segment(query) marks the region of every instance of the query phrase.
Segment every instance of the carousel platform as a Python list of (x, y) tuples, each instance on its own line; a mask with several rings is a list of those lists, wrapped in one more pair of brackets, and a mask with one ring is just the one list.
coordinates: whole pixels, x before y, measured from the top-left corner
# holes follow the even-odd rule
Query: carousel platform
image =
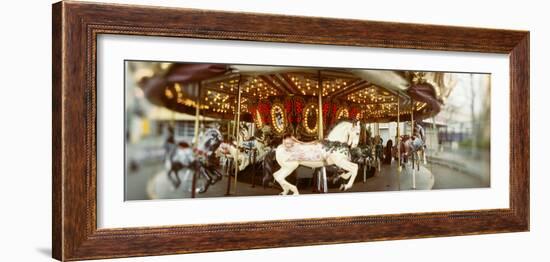
[[(353, 187), (345, 192), (373, 192), (388, 191), (411, 190), (431, 190), (434, 184), (434, 176), (427, 167), (423, 166), (415, 172), (415, 176), (416, 189), (413, 189), (412, 168), (408, 164), (399, 174), (395, 161), (390, 165), (381, 165), (381, 169), (372, 176), (367, 178), (364, 184), (361, 172), (357, 177)], [(191, 189), (188, 177), (181, 177), (183, 182), (179, 188), (175, 189), (167, 177), (166, 172), (162, 171), (153, 176), (149, 181), (147, 187), (147, 193), (150, 199), (170, 199), (191, 198)], [(277, 195), (282, 191), (277, 187), (264, 187), (257, 185), (253, 187), (250, 183), (241, 182), (237, 182), (237, 190), (235, 193), (233, 179), (231, 182), (231, 194), (228, 196), (254, 196)], [(207, 192), (201, 193), (196, 193), (196, 198), (217, 197), (224, 197), (227, 191), (227, 178), (225, 175), (222, 180), (210, 186)], [(312, 191), (312, 188), (302, 188), (300, 190), (300, 194), (319, 194)], [(343, 193), (336, 187), (329, 187), (328, 193)], [(197, 187), (201, 187), (199, 182)]]

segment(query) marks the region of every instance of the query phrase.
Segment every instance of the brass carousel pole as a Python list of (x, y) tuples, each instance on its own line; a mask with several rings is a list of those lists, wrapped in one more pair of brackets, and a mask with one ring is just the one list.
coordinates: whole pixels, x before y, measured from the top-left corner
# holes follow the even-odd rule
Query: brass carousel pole
[[(319, 105), (318, 112), (318, 140), (321, 141), (323, 140), (323, 130), (324, 132), (323, 123), (322, 97), (323, 89), (321, 73), (321, 70), (318, 70), (318, 101)], [(321, 167), (322, 177), (321, 179), (323, 184), (323, 192), (326, 193), (328, 192), (328, 186), (327, 184), (326, 169), (324, 165)]]
[[(196, 148), (198, 145), (199, 137), (199, 129), (200, 107), (200, 103), (202, 84), (199, 80), (198, 87), (198, 91), (195, 105), (196, 107), (195, 114), (194, 133), (193, 148)], [(200, 167), (197, 165), (195, 168), (195, 172), (193, 172), (192, 183), (192, 190), (191, 197), (195, 199), (196, 189), (196, 183), (198, 172), (200, 171)]]
[[(380, 123), (378, 122), (376, 124), (377, 134), (378, 140), (376, 141), (380, 144), (382, 144), (380, 133)], [(380, 174), (381, 172), (381, 162), (380, 155), (377, 156), (378, 173)], [(378, 119), (376, 120), (378, 121)], [(380, 153), (382, 153), (381, 151)]]
[(242, 75), (239, 75), (237, 100), (237, 106), (236, 113), (237, 111), (235, 127), (236, 145), (236, 151), (235, 160), (234, 183), (234, 194), (238, 193), (237, 192), (237, 179), (239, 168), (239, 164), (238, 162), (240, 150), (239, 147), (241, 141), (239, 135), (238, 137), (240, 119), (241, 103), (241, 89)]
[[(237, 127), (236, 129), (237, 123), (237, 116), (235, 113), (234, 116), (231, 121), (228, 121), (228, 141), (231, 141), (231, 143), (236, 142), (237, 134)], [(237, 168), (235, 164), (237, 162), (237, 158), (234, 158), (233, 161), (227, 161), (227, 174), (231, 173), (231, 168)], [(227, 196), (231, 195), (231, 177), (229, 174), (228, 177), (226, 192), (225, 195)], [(237, 146), (237, 152), (238, 150), (238, 144)], [(236, 111), (236, 107), (235, 105), (235, 109)], [(231, 122), (233, 122), (232, 126)]]
[(236, 114), (233, 118), (233, 125), (231, 134), (236, 141), (237, 131), (238, 133), (237, 128), (237, 116)]
[(323, 90), (322, 83), (321, 75), (321, 71), (319, 69), (318, 74), (318, 99), (319, 106), (318, 113), (318, 140), (322, 140), (323, 138), (323, 121), (322, 102), (322, 94)]
[[(230, 174), (232, 166), (233, 165), (235, 161), (231, 161), (231, 159), (227, 158), (226, 159), (226, 165), (224, 174), (228, 175), (227, 176), (227, 183), (225, 196), (227, 196), (231, 195), (231, 176)], [(235, 119), (234, 117), (232, 120), (228, 120), (227, 127), (227, 133), (228, 143), (232, 143), (231, 140), (234, 134), (234, 130), (231, 125), (231, 122), (236, 120)]]
[(230, 139), (231, 134), (232, 136), (231, 124), (231, 120), (227, 120), (227, 138), (228, 142)]
[[(415, 128), (414, 121), (414, 112), (415, 108), (414, 104), (414, 100), (411, 100), (411, 140), (414, 134), (414, 126)], [(413, 185), (413, 189), (416, 189), (416, 179), (415, 181), (416, 174), (414, 165), (415, 160), (414, 155), (416, 155), (416, 152), (414, 152), (411, 158), (412, 164), (412, 173)], [(418, 160), (418, 162), (417, 165), (419, 162)]]
[(401, 151), (400, 146), (401, 148), (400, 142), (401, 138), (400, 137), (400, 126), (399, 128), (400, 122), (400, 100), (398, 95), (397, 100), (397, 116), (396, 137), (397, 152), (398, 166), (397, 171), (398, 169), (398, 190), (400, 190), (400, 177), (402, 169), (401, 164)]

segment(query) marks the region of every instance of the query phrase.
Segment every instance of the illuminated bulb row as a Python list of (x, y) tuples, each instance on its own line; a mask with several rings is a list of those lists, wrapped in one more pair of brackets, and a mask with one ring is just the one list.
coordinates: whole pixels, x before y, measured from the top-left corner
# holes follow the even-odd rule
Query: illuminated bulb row
[(307, 106), (304, 112), (304, 119), (302, 123), (302, 125), (306, 131), (306, 132), (310, 134), (314, 134), (317, 133), (318, 126), (318, 122), (317, 120), (314, 128), (310, 128), (307, 123), (307, 117), (309, 114), (311, 109), (316, 111), (316, 115), (317, 117), (319, 116), (317, 108), (316, 109), (315, 105), (310, 105), (312, 106)]

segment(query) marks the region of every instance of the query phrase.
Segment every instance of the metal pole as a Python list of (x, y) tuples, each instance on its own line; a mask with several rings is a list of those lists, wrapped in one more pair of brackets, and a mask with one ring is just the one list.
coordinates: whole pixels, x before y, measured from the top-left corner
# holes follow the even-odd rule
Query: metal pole
[[(411, 155), (412, 167), (412, 173), (413, 185), (413, 189), (416, 189), (416, 184), (415, 177), (416, 175), (414, 163), (416, 160), (414, 156), (416, 155), (416, 152), (412, 152), (413, 154)], [(414, 100), (411, 100), (411, 140), (414, 133), (414, 112), (415, 108), (414, 104)], [(419, 161), (417, 164), (418, 165)]]
[(397, 167), (398, 173), (398, 190), (400, 190), (400, 176), (402, 169), (401, 164), (400, 139), (401, 141), (400, 134), (400, 126), (399, 128), (400, 122), (400, 100), (398, 95), (397, 100), (397, 117), (396, 136), (397, 136), (396, 140), (398, 156), (398, 169)]
[[(227, 178), (227, 186), (225, 195), (227, 196), (230, 195), (230, 190), (231, 178), (230, 174), (231, 170), (231, 165), (232, 161), (230, 161), (230, 159), (226, 157), (225, 162), (224, 169), (223, 167), (224, 173), (225, 176), (226, 174)], [(227, 123), (227, 141), (230, 141), (233, 132), (231, 128), (231, 120), (228, 120)]]
[[(200, 107), (200, 102), (202, 85), (200, 81), (199, 80), (198, 87), (198, 91), (195, 105), (196, 107), (195, 115), (194, 132), (193, 148), (197, 148), (199, 139), (199, 129)], [(198, 173), (200, 170), (199, 164), (196, 164), (195, 171), (194, 169), (192, 180), (192, 188), (191, 197), (195, 199), (196, 189), (196, 182)]]
[(231, 172), (231, 167), (234, 162), (235, 161), (231, 161), (228, 159), (226, 159), (226, 174), (228, 174), (228, 179), (227, 184), (226, 191), (225, 195), (228, 196), (230, 195), (231, 180), (230, 182), (231, 176), (229, 174), (230, 170)]
[(231, 122), (229, 119), (227, 122), (227, 141), (229, 141), (232, 134), (231, 126)]
[(241, 94), (241, 89), (242, 75), (239, 75), (238, 88), (237, 103), (237, 107), (236, 111), (237, 113), (235, 127), (235, 133), (237, 140), (236, 146), (235, 167), (235, 171), (234, 190), (234, 194), (238, 193), (237, 192), (237, 179), (239, 168), (239, 164), (238, 162), (240, 150), (239, 147), (241, 141), (240, 140), (240, 136), (238, 136), (240, 119)]
[(327, 178), (326, 173), (326, 169), (324, 165), (322, 168), (323, 184), (323, 192), (326, 193), (328, 192)]
[(233, 124), (232, 131), (231, 133), (234, 139), (236, 140), (237, 133), (238, 131), (237, 126), (236, 122), (237, 124), (237, 116), (235, 115), (233, 119)]
[(414, 101), (411, 101), (412, 105), (411, 103), (411, 113), (410, 111), (411, 117), (411, 138), (414, 134)]
[(366, 170), (367, 166), (366, 163), (366, 159), (365, 159), (362, 164), (363, 170), (363, 183), (366, 183)]
[(431, 147), (434, 148), (434, 155), (439, 149), (439, 139), (438, 132), (435, 120), (435, 116), (432, 116), (432, 127), (434, 136), (433, 143), (434, 141), (434, 146)]
[[(380, 123), (377, 122), (376, 125), (378, 141), (378, 144), (381, 144), (380, 127)], [(381, 168), (381, 162), (380, 155), (377, 155), (376, 157), (377, 159), (377, 163), (378, 171), (380, 174)], [(382, 153), (381, 151), (380, 153)], [(378, 151), (377, 152), (378, 154)]]
[(322, 94), (323, 90), (322, 83), (321, 72), (319, 69), (318, 74), (318, 86), (319, 84), (318, 91), (319, 92), (318, 97), (319, 108), (318, 111), (318, 139), (321, 140), (323, 139), (323, 121), (322, 102)]
[[(323, 123), (322, 99), (323, 88), (322, 83), (321, 70), (318, 70), (318, 115), (317, 113), (318, 119), (318, 139), (319, 141), (323, 140), (323, 130), (324, 132)], [(323, 192), (326, 193), (328, 192), (327, 180), (326, 173), (326, 169), (324, 165), (321, 168), (322, 182), (323, 188)]]

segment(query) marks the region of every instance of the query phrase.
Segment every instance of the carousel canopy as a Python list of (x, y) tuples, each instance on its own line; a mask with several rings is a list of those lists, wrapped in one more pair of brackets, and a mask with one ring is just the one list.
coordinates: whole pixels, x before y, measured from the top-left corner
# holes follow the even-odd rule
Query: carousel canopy
[(304, 109), (310, 104), (316, 103), (321, 95), (323, 108), (323, 119), (329, 123), (343, 117), (370, 122), (387, 122), (396, 120), (398, 112), (402, 121), (409, 119), (413, 110), (415, 119), (420, 120), (437, 114), (454, 84), (449, 78), (452, 74), (436, 72), (416, 72), (408, 71), (314, 68), (209, 64), (163, 63), (162, 66), (157, 66), (151, 76), (143, 77), (139, 82), (147, 99), (152, 103), (177, 112), (193, 114), (198, 105), (202, 114), (214, 118), (233, 119), (237, 111), (237, 93), (241, 90), (240, 112), (242, 121), (267, 121), (271, 114), (265, 109), (279, 103), (287, 113), (290, 122), (302, 119)]

